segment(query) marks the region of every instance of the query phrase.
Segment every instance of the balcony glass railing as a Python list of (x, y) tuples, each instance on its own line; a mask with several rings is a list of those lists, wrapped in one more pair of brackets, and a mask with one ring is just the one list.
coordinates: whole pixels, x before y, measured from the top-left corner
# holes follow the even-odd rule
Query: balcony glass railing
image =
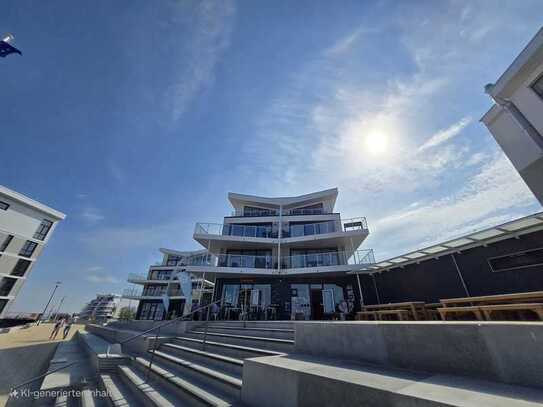
[(249, 237), (266, 238), (277, 238), (277, 231), (274, 232), (272, 226), (266, 225), (261, 226), (249, 225), (221, 224), (207, 223), (196, 223), (195, 234), (205, 234), (229, 236)]
[(297, 268), (320, 267), (343, 265), (359, 265), (375, 263), (373, 251), (374, 250), (369, 249), (365, 250), (360, 250), (353, 253), (349, 252), (332, 252), (297, 255), (282, 257), (281, 267), (285, 269)]
[(146, 297), (144, 296), (153, 297), (160, 297), (162, 296), (167, 292), (166, 289), (161, 290), (155, 289), (141, 289), (133, 288), (135, 289), (130, 288), (128, 289), (123, 290), (123, 296), (126, 297)]
[(250, 268), (256, 268), (269, 269), (273, 268), (272, 255), (266, 256), (236, 255), (234, 254), (222, 254), (217, 256), (217, 263), (218, 267)]
[[(357, 230), (367, 230), (367, 223), (365, 217), (359, 217), (350, 219), (298, 224), (290, 224), (287, 230), (283, 229), (282, 238), (324, 234), (344, 231), (345, 232)], [(276, 222), (272, 225), (250, 225), (228, 224), (202, 223), (197, 223), (195, 229), (195, 234), (223, 236), (253, 237), (258, 238), (278, 238), (278, 223)], [(288, 225), (288, 222), (283, 223)]]

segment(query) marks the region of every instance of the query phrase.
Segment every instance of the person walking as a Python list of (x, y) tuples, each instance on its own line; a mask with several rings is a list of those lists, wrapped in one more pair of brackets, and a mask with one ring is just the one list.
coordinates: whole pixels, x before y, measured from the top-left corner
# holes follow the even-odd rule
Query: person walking
[(68, 335), (70, 330), (73, 323), (72, 319), (71, 318), (67, 318), (65, 321), (65, 326), (63, 332), (63, 339), (67, 339), (66, 338)]
[(51, 339), (55, 339), (59, 332), (61, 327), (62, 327), (63, 321), (64, 320), (60, 319), (56, 321), (52, 332), (49, 338), (51, 341)]

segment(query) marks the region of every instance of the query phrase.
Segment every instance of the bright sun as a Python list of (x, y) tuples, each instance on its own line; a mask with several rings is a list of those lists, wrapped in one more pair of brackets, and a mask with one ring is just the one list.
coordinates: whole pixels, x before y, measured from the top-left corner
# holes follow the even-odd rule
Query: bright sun
[(388, 144), (386, 135), (382, 133), (370, 133), (365, 139), (365, 144), (367, 149), (371, 154), (375, 155), (379, 155), (385, 152), (387, 149)]

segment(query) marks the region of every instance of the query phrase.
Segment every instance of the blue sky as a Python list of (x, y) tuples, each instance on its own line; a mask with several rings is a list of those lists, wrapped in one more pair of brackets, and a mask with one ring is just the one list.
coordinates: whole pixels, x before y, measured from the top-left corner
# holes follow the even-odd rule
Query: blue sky
[(13, 309), (32, 312), (42, 307), (55, 280), (64, 281), (58, 296), (67, 295), (65, 310), (76, 311), (99, 291), (122, 292), (128, 272), (142, 272), (159, 257), (158, 248), (198, 249), (191, 237), (195, 221), (218, 222), (231, 210), (225, 197), (229, 191), (269, 196), (301, 194), (337, 186), (340, 191), (338, 207), (345, 217), (367, 216), (371, 232), (365, 247), (374, 247), (378, 260), (542, 209), (478, 119), (491, 106), (482, 86), (497, 79), (540, 27), (539, 1), (482, 1), (336, 1), (259, 2), (245, 1), (147, 1), (41, 2), (8, 0), (2, 4), (0, 31), (12, 32), (24, 56), (11, 56), (1, 61), (0, 183), (68, 214), (40, 259)]

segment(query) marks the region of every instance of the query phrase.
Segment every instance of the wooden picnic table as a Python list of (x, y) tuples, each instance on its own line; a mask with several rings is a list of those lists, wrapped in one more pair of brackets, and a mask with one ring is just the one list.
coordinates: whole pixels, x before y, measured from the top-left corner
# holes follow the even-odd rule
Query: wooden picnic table
[(409, 310), (414, 320), (419, 320), (421, 315), (423, 320), (427, 318), (426, 310), (424, 306), (426, 303), (419, 301), (415, 301), (413, 302), (390, 303), (386, 304), (372, 305), (364, 306), (365, 310), (369, 311), (388, 310)]
[(444, 307), (465, 306), (467, 304), (475, 305), (496, 304), (507, 304), (529, 302), (543, 302), (543, 291), (537, 291), (533, 292), (529, 292), (509, 294), (491, 295), (487, 296), (469, 297), (445, 299), (441, 299), (440, 302)]

